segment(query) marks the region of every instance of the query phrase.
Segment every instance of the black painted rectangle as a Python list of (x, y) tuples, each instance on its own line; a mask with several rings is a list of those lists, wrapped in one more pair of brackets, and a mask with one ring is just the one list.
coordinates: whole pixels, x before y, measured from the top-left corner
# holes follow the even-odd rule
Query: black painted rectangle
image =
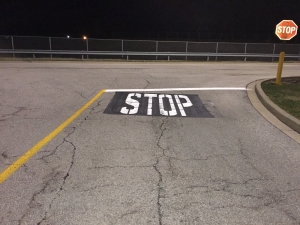
[[(202, 102), (198, 95), (167, 94), (157, 93), (146, 93), (124, 92), (117, 92), (111, 100), (104, 112), (104, 113), (108, 114), (129, 115), (152, 116), (158, 116), (181, 117), (191, 117), (210, 118), (214, 117), (206, 108)], [(152, 106), (149, 102), (150, 98), (152, 99)], [(150, 113), (148, 108), (152, 108)], [(152, 97), (148, 97), (151, 95)]]

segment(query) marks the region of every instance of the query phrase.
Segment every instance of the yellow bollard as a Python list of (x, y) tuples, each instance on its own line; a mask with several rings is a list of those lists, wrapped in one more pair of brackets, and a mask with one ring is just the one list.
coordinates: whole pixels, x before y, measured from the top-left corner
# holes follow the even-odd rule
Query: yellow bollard
[(275, 84), (276, 83), (277, 85), (281, 85), (281, 78), (283, 66), (285, 53), (283, 52), (281, 52), (280, 55), (279, 59), (278, 68), (276, 80)]

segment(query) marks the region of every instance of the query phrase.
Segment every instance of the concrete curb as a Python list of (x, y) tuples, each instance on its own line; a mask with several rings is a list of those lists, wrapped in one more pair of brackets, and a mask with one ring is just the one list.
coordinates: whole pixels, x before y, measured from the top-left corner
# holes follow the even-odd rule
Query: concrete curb
[(273, 103), (269, 98), (264, 92), (262, 89), (261, 84), (263, 82), (268, 80), (261, 80), (263, 81), (259, 81), (255, 86), (255, 91), (258, 97), (264, 106), (271, 112), (281, 121), (294, 130), (299, 133), (300, 133), (300, 120), (292, 116)]
[(263, 79), (265, 80), (260, 80), (250, 83), (247, 87), (247, 91), (248, 97), (254, 108), (264, 117), (272, 124), (300, 144), (300, 121), (287, 113), (280, 108), (276, 105), (266, 96), (261, 87), (261, 83), (270, 79)]

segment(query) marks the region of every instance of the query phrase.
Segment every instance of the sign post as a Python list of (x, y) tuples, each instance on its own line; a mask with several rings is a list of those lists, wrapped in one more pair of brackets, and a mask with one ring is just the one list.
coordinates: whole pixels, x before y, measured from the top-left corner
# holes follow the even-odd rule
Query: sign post
[(286, 40), (290, 40), (295, 36), (297, 35), (297, 31), (298, 27), (293, 20), (282, 20), (276, 27), (275, 33), (279, 38), (279, 39), (284, 41), (283, 46), (283, 48), (280, 54), (279, 60), (277, 73), (276, 82), (277, 85), (281, 85), (281, 78), (284, 60), (285, 52), (284, 53), (284, 48), (286, 41)]

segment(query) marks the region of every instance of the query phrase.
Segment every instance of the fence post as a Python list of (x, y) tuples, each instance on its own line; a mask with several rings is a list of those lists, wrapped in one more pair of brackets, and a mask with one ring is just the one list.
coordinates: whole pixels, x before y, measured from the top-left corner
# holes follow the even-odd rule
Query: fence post
[[(49, 42), (50, 52), (52, 50), (51, 37), (49, 37)], [(52, 59), (52, 54), (50, 54), (50, 58)]]
[[(13, 36), (11, 36), (12, 49), (14, 50), (14, 45)], [(13, 58), (15, 58), (15, 54), (13, 52)]]
[[(216, 53), (218, 53), (218, 47), (219, 43), (217, 41), (216, 49)], [(217, 61), (217, 57), (218, 58), (216, 55), (215, 61)]]
[[(186, 42), (186, 54), (188, 51), (188, 42)], [(186, 57), (186, 62), (187, 60), (187, 55)]]
[[(86, 42), (87, 52), (89, 51), (88, 48), (88, 38), (86, 38)], [(87, 60), (89, 58), (87, 53)]]
[(298, 45), (299, 49), (299, 56), (298, 61), (300, 61), (300, 44)]
[[(122, 39), (121, 44), (122, 53), (124, 49), (123, 48), (124, 45), (123, 44), (124, 41)], [(122, 55), (122, 57), (123, 59), (124, 55)]]
[[(156, 41), (156, 53), (158, 52), (158, 41)], [(158, 58), (158, 56), (156, 55), (156, 61)]]
[[(274, 43), (273, 50), (273, 56), (275, 53), (275, 47), (276, 45)], [(274, 62), (274, 57), (272, 57), (272, 62)]]
[[(245, 55), (247, 53), (247, 43), (245, 43)], [(247, 57), (245, 56), (244, 61), (247, 61)]]

